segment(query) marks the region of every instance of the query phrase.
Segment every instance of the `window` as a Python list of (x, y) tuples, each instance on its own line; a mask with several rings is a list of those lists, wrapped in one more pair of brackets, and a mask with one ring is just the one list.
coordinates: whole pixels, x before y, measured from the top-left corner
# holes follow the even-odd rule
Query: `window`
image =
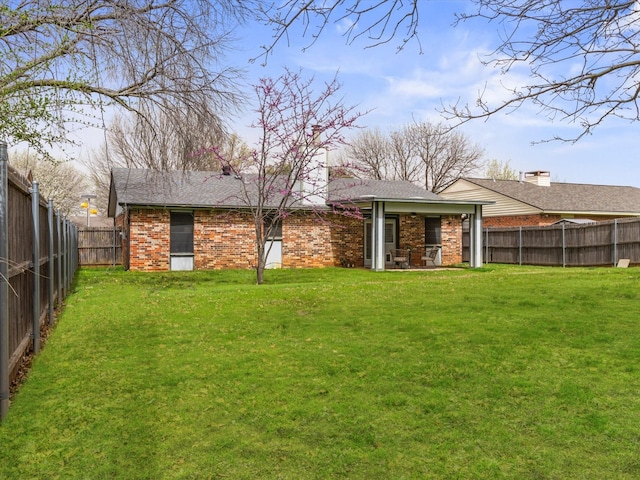
[(194, 250), (194, 237), (193, 233), (194, 227), (193, 212), (171, 212), (170, 225), (170, 254), (193, 254)]
[(425, 245), (441, 245), (441, 217), (425, 217)]
[(395, 246), (395, 230), (396, 226), (395, 222), (385, 222), (385, 243), (390, 244), (394, 244)]
[[(268, 240), (282, 240), (282, 221), (280, 218), (276, 218), (272, 215), (266, 215), (264, 222), (265, 233), (270, 233)], [(272, 228), (271, 232), (267, 232), (269, 228)]]

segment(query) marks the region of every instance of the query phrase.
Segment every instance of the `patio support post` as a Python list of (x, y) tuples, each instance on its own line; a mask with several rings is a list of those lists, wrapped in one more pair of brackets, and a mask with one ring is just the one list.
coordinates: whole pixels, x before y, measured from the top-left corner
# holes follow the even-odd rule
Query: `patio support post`
[(384, 236), (385, 232), (385, 206), (384, 202), (373, 202), (372, 209), (372, 271), (385, 271), (385, 240)]
[(9, 282), (8, 263), (8, 172), (7, 164), (8, 160), (7, 145), (4, 141), (0, 141), (0, 423), (4, 420), (8, 412), (10, 383), (9, 378), (9, 320), (8, 297)]
[(475, 205), (473, 214), (470, 219), (470, 268), (479, 268), (483, 266), (482, 251), (482, 205)]

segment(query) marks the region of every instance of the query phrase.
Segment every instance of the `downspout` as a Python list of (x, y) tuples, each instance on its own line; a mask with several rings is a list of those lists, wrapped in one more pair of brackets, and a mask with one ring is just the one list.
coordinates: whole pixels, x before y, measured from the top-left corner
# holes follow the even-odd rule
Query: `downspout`
[(126, 245), (126, 254), (123, 255), (124, 270), (127, 271), (130, 269), (130, 209), (125, 203), (123, 206), (123, 220), (122, 225), (124, 238), (124, 242), (123, 249)]

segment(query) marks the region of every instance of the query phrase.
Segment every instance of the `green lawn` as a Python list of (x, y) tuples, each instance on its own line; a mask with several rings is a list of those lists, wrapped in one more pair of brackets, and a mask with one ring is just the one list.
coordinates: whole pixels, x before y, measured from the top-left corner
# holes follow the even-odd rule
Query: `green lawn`
[(573, 269), (493, 266), (477, 270), (375, 273), (354, 269), (268, 271), (265, 285), (255, 286), (253, 271), (150, 274), (82, 269), (64, 312), (0, 428), (0, 478), (13, 479), (320, 479), (337, 478), (360, 479), (640, 479), (640, 269)]

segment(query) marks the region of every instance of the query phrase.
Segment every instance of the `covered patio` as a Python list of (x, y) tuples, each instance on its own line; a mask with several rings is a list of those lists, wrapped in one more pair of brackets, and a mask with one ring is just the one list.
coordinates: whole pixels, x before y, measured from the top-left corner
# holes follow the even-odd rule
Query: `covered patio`
[[(350, 201), (358, 206), (361, 212), (370, 218), (370, 234), (367, 230), (367, 241), (365, 251), (365, 266), (369, 266), (374, 271), (383, 271), (393, 267), (395, 262), (389, 258), (389, 224), (392, 219), (405, 217), (416, 218), (459, 218), (461, 236), (461, 218), (468, 218), (470, 227), (470, 268), (481, 268), (483, 264), (482, 251), (482, 207), (491, 203), (483, 201), (462, 201), (454, 200), (415, 198), (407, 198), (401, 199), (380, 197), (372, 195), (365, 195)], [(429, 247), (423, 244), (420, 251), (409, 252), (408, 267), (414, 268), (420, 265), (414, 259), (424, 258)], [(452, 246), (442, 241), (442, 248), (455, 248)], [(392, 243), (399, 247), (398, 242), (395, 238)], [(459, 247), (461, 252), (462, 247), (460, 239)]]

